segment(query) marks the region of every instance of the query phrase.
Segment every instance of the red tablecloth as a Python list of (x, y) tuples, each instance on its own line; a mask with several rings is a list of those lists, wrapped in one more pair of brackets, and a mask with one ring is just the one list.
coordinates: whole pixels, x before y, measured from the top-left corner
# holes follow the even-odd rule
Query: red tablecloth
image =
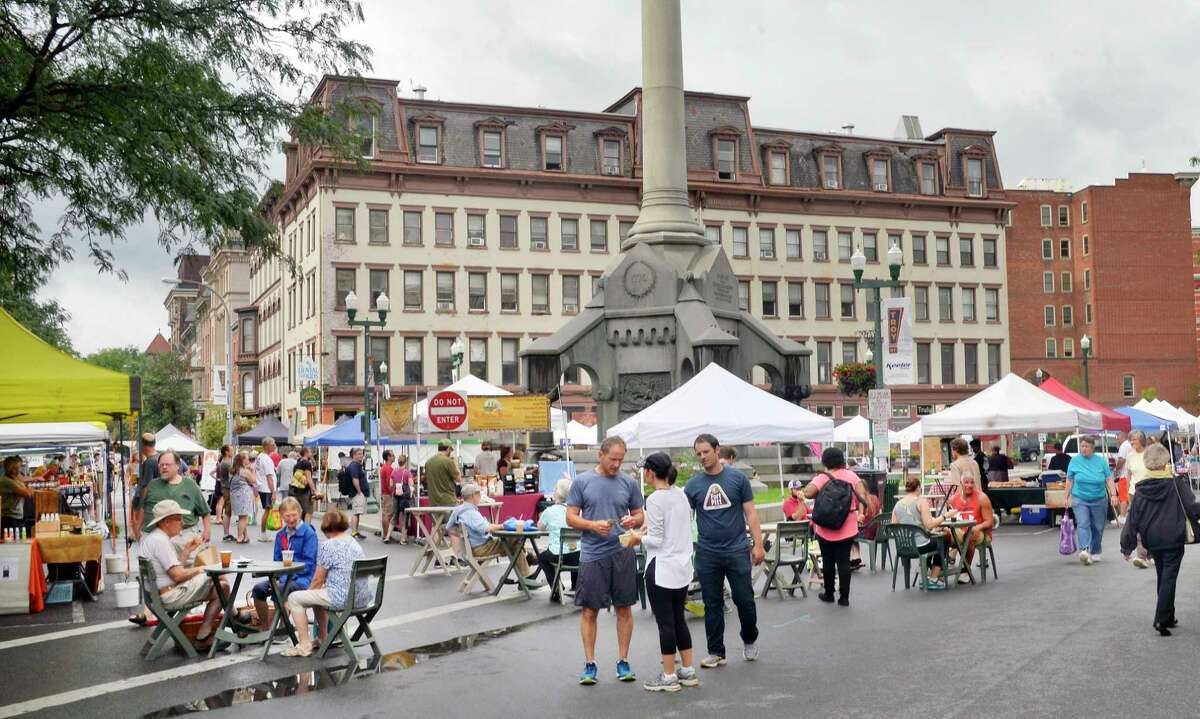
[(48, 590), (39, 544), (35, 541), (31, 543), (29, 595), (30, 613), (38, 613), (44, 610), (44, 599)]

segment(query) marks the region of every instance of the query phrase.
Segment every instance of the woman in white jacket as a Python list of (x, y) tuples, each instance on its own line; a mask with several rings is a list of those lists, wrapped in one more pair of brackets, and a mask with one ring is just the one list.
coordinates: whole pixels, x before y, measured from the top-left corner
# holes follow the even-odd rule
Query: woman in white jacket
[[(679, 691), (682, 686), (698, 686), (699, 682), (693, 663), (692, 640), (685, 619), (685, 604), (689, 585), (693, 575), (692, 556), (693, 552), (691, 507), (682, 489), (675, 486), (677, 473), (668, 455), (660, 452), (646, 457), (641, 463), (644, 481), (653, 485), (654, 491), (646, 500), (644, 525), (641, 532), (631, 531), (629, 546), (644, 545), (647, 557), (646, 584), (649, 601), (658, 627), (663, 669), (659, 676), (646, 682), (643, 687), (650, 691)], [(680, 654), (681, 666), (676, 669), (675, 652)]]

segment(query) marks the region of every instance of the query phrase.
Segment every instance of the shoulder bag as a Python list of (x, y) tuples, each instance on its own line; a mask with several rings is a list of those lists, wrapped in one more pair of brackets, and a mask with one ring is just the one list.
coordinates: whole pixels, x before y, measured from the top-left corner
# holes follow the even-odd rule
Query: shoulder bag
[(1176, 478), (1172, 478), (1177, 497), (1184, 514), (1185, 524), (1185, 544), (1195, 544), (1200, 533), (1200, 526), (1196, 526), (1197, 522), (1188, 513), (1187, 508), (1183, 501), (1179, 486), (1180, 479)]

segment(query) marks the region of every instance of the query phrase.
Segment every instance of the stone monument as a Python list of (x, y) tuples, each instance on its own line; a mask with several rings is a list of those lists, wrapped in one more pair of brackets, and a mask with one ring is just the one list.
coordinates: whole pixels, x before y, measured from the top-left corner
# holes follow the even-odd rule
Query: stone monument
[[(590, 376), (601, 432), (659, 400), (712, 361), (747, 381), (756, 365), (764, 369), (773, 392), (793, 402), (809, 395), (809, 350), (792, 340), (779, 337), (755, 317), (739, 309), (737, 281), (723, 247), (708, 240), (688, 201), (680, 9), (680, 0), (642, 0), (643, 116), (643, 186), (639, 217), (622, 245), (623, 256), (601, 279), (599, 291), (583, 310), (553, 335), (536, 340), (521, 353), (527, 389), (542, 394), (557, 388), (562, 371), (575, 365)], [(714, 398), (714, 413), (719, 411), (720, 398)]]

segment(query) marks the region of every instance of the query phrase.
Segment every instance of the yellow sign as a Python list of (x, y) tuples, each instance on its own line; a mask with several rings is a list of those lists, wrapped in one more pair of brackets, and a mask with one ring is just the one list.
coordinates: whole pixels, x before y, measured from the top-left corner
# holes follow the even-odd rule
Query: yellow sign
[(497, 397), (468, 397), (468, 423), (471, 431), (522, 430), (546, 430), (550, 429), (549, 414), (549, 399), (544, 396), (501, 396)]
[(380, 432), (385, 436), (393, 436), (412, 431), (414, 399), (394, 399), (386, 400), (380, 403)]

